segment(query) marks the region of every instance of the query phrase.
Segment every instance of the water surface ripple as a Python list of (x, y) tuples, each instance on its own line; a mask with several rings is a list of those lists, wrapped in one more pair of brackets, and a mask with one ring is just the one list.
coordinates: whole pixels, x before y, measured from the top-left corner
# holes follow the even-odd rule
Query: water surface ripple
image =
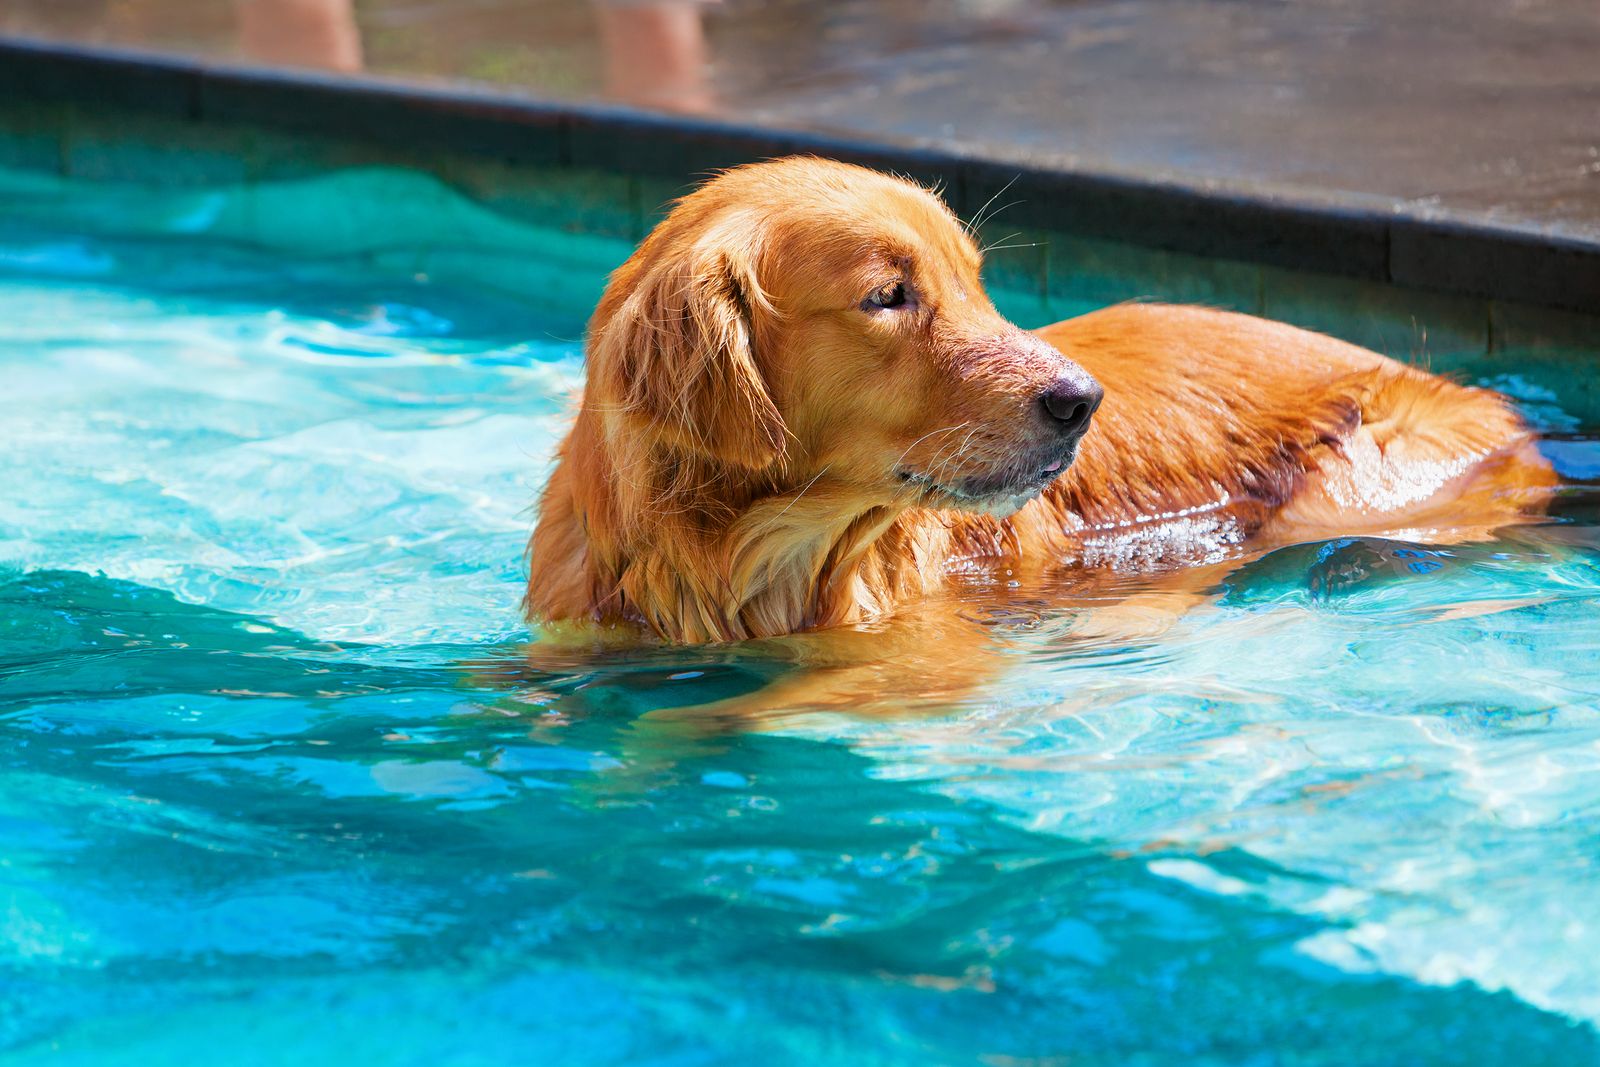
[(691, 730), (649, 712), (758, 682), (775, 668), (734, 649), (647, 653), (544, 676), (521, 667), (516, 606), (529, 510), (581, 375), (580, 345), (524, 307), (331, 258), (315, 267), (216, 244), (10, 231), (0, 235), (0, 441), (0, 1056), (5, 1063), (770, 1064), (1567, 1064), (1600, 1062), (1600, 626), (1600, 444), (1563, 404), (1562, 375), (1497, 382), (1526, 400), (1570, 486), (1554, 521), (1453, 551), (1427, 575), (1391, 574), (1382, 541), (1297, 546), (1249, 564), (1167, 636), (1133, 644), (1083, 645), (1047, 605), (1004, 633), (1009, 671), (992, 689), (931, 710), (881, 696), (857, 715), (793, 715), (744, 731)]

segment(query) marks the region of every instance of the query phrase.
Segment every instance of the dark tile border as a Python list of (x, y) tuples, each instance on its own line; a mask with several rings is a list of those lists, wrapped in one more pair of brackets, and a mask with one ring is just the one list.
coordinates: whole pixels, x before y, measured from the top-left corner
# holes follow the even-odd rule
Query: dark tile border
[(197, 119), (213, 122), (244, 122), (302, 133), (333, 135), (421, 153), (432, 151), (485, 156), (520, 163), (554, 165), (565, 163), (566, 116), (556, 110), (502, 98), (414, 86), (400, 86), (300, 73), (204, 68), (196, 73)]
[(1355, 209), (1333, 209), (1262, 197), (1254, 198), (1177, 184), (1081, 173), (1019, 168), (1005, 163), (974, 160), (967, 164), (964, 181), (966, 199), (974, 210), (994, 198), (996, 203), (1016, 203), (1003, 214), (1007, 226), (1014, 223), (1214, 258), (1223, 258), (1387, 281), (1387, 216)]
[(1407, 219), (1395, 219), (1390, 226), (1390, 276), (1395, 282), (1450, 291), (1600, 314), (1600, 244), (1522, 232), (1508, 232), (1446, 222), (1421, 223)]
[(198, 117), (198, 71), (192, 64), (157, 57), (0, 38), (0, 100), (31, 100), (131, 107), (168, 117), (191, 118)]
[(1209, 185), (1060, 170), (908, 145), (651, 113), (602, 105), (548, 102), (463, 87), (237, 67), (169, 56), (20, 40), (0, 40), (0, 99), (113, 105), (191, 121), (242, 122), (371, 142), (421, 155), (437, 151), (685, 180), (721, 167), (778, 155), (812, 153), (856, 162), (941, 185), (955, 210), (967, 216), (998, 193), (1007, 204), (1006, 224), (1045, 228), (1197, 255), (1248, 261), (1441, 291), (1595, 313), (1600, 312), (1600, 244), (1489, 224), (1443, 221), (1375, 209), (1370, 200), (1327, 201), (1219, 190)]

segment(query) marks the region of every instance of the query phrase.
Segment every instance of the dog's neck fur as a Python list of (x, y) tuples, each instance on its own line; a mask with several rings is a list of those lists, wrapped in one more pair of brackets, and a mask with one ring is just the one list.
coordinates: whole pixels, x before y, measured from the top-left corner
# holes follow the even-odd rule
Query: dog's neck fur
[(578, 417), (543, 497), (529, 556), (542, 571), (531, 584), (526, 609), (535, 618), (640, 626), (665, 640), (680, 643), (741, 640), (867, 620), (892, 613), (904, 600), (925, 595), (944, 580), (950, 560), (1005, 554), (1008, 525), (990, 518), (938, 512), (870, 499), (828, 479), (826, 471), (811, 477), (730, 471), (722, 464), (660, 449), (629, 459), (608, 446), (599, 417), (586, 409)]

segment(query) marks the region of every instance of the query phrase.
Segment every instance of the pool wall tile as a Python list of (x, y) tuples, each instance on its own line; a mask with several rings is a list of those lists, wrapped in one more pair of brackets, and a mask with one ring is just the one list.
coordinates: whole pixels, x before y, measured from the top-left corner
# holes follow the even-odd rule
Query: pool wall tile
[(343, 138), (311, 133), (290, 133), (279, 129), (240, 123), (240, 128), (250, 131), (250, 140), (247, 148), (251, 179), (259, 181), (276, 181), (312, 178), (351, 167), (392, 167), (430, 171), (429, 161), (404, 148), (361, 139)]
[(1495, 353), (1553, 348), (1577, 352), (1600, 353), (1600, 300), (1594, 314), (1558, 310), (1505, 301), (1492, 301), (1489, 305), (1490, 333), (1490, 350)]
[(643, 175), (631, 177), (631, 193), (634, 212), (634, 228), (632, 236), (635, 241), (641, 240), (669, 212), (674, 201), (693, 191), (700, 181), (688, 177), (676, 178)]
[(983, 277), (986, 285), (1007, 288), (1019, 294), (1030, 294), (1042, 300), (1046, 294), (1049, 272), (1049, 248), (1056, 235), (1044, 231), (1023, 229), (1006, 225), (1002, 220), (979, 227), (979, 247), (984, 250)]
[(989, 295), (999, 313), (1010, 321), (1026, 329), (1032, 329), (1047, 325), (1065, 316), (1054, 313), (1048, 299), (1036, 292), (1019, 292), (996, 285), (988, 287)]
[(60, 174), (64, 168), (64, 146), (69, 107), (58, 104), (31, 104), (18, 107), (0, 107), (0, 167)]
[(1171, 302), (1201, 304), (1213, 307), (1255, 314), (1261, 311), (1263, 268), (1257, 264), (1224, 259), (1209, 259), (1170, 251), (1163, 257), (1162, 298)]
[(1160, 251), (1056, 231), (1052, 234), (1047, 245), (1048, 278), (1047, 291), (1052, 298), (1068, 297), (1102, 306), (1132, 300), (1153, 299), (1160, 296)]
[(171, 137), (171, 120), (134, 113), (102, 113), (79, 108), (73, 112), (65, 131), (63, 160), (67, 175), (99, 181), (137, 182), (144, 184), (188, 186), (234, 184), (246, 181), (250, 177), (249, 134), (237, 128), (186, 122), (182, 138)]
[(1048, 250), (1048, 291), (1052, 298), (1105, 305), (1134, 300), (1192, 303), (1252, 313), (1259, 311), (1261, 270), (1257, 265), (1225, 260), (1210, 260), (1184, 254), (1056, 232), (1044, 235)]
[(1345, 278), (1266, 267), (1262, 269), (1262, 315), (1341, 338), (1405, 362), (1425, 365), (1434, 354), (1478, 354), (1488, 350), (1488, 309), (1485, 301)]

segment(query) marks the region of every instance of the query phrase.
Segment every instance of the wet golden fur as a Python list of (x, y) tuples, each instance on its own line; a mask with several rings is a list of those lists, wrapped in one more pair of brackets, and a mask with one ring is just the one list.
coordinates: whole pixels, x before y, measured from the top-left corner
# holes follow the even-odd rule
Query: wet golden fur
[[(1188, 307), (1125, 304), (1025, 334), (998, 316), (979, 282), (980, 255), (969, 234), (934, 195), (897, 179), (819, 159), (788, 159), (734, 169), (686, 196), (613, 276), (590, 325), (587, 390), (540, 506), (525, 606), (531, 618), (688, 643), (767, 637), (894, 616), (960, 575), (1185, 562), (1183, 537), (1142, 536), (1153, 529), (1204, 530), (1213, 539), (1271, 543), (1371, 529), (1496, 526), (1533, 505), (1552, 478), (1507, 402), (1322, 335), (1238, 314)], [(1047, 486), (1034, 485), (1051, 454), (1035, 417), (1040, 389), (1081, 367), (1103, 384), (1106, 397), (1068, 470)], [(899, 283), (915, 302), (887, 311), (866, 298)]]

